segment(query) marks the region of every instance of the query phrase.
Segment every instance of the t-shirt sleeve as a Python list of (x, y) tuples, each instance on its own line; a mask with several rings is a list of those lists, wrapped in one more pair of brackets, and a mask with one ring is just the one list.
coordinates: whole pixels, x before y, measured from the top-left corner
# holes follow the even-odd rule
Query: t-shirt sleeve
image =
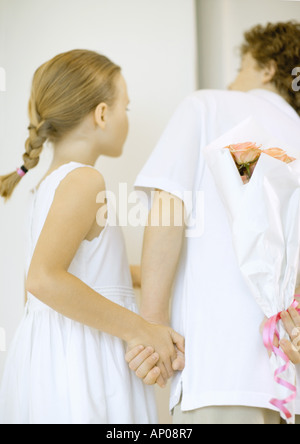
[(168, 192), (178, 197), (186, 203), (194, 189), (196, 177), (200, 166), (201, 137), (204, 137), (204, 117), (203, 106), (199, 100), (191, 96), (184, 100), (175, 112), (152, 154), (137, 178), (135, 184), (135, 190), (147, 193), (148, 208), (151, 208), (151, 191), (158, 189)]

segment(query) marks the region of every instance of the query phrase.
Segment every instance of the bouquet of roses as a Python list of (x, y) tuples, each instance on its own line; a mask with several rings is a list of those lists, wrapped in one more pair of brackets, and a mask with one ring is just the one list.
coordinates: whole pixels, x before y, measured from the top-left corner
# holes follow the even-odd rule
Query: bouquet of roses
[[(264, 341), (267, 348), (273, 352), (270, 360), (275, 380), (275, 397), (269, 402), (280, 411), (283, 418), (290, 422), (294, 422), (294, 400), (296, 396), (296, 370), (282, 350), (274, 345), (274, 336), (289, 339), (280, 321), (280, 312), (296, 304), (294, 299), (298, 269), (300, 250), (300, 160), (296, 160), (280, 148), (261, 149), (262, 146), (269, 147), (282, 145), (265, 131), (253, 118), (249, 118), (205, 148), (204, 153), (208, 165), (214, 178), (217, 189), (227, 212), (232, 230), (233, 242), (240, 270), (254, 297), (268, 320), (264, 334)], [(290, 154), (299, 155), (296, 147), (288, 147)], [(242, 143), (241, 140), (252, 140), (260, 143)]]
[(265, 150), (261, 150), (261, 145), (257, 147), (256, 143), (248, 142), (242, 143), (227, 146), (231, 153), (242, 178), (244, 183), (248, 183), (253, 173), (259, 159), (262, 153), (266, 154), (287, 164), (292, 162), (296, 160), (295, 158), (288, 156), (286, 152), (279, 148), (270, 148)]

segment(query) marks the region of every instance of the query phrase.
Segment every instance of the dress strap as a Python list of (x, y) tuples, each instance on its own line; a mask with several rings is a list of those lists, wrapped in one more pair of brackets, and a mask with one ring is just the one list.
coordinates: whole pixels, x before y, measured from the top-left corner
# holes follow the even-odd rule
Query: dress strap
[(82, 167), (89, 168), (94, 168), (94, 167), (76, 162), (70, 162), (61, 166), (55, 170), (44, 179), (41, 183), (38, 190), (37, 191), (45, 187), (47, 187), (47, 189), (51, 189), (55, 193), (56, 190), (60, 184), (66, 177), (66, 176), (74, 170), (78, 168), (84, 168)]
[(40, 183), (39, 187), (32, 190), (33, 195), (29, 221), (28, 221), (30, 230), (28, 234), (30, 238), (30, 245), (28, 250), (32, 254), (39, 236), (42, 229), (55, 196), (55, 193), (60, 184), (66, 177), (69, 173), (78, 168), (87, 167), (94, 168), (91, 166), (75, 162), (71, 162), (63, 165), (51, 173)]

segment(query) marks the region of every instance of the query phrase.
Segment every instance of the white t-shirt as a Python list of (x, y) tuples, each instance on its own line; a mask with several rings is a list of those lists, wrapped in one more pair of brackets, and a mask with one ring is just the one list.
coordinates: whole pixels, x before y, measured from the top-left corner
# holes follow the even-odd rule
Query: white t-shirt
[[(194, 93), (185, 99), (175, 113), (150, 158), (136, 180), (136, 188), (149, 192), (156, 188), (178, 195), (190, 209), (190, 192), (193, 191), (193, 210), (190, 216), (195, 219), (200, 210), (202, 219), (198, 224), (200, 234), (192, 230), (190, 236), (186, 236), (174, 287), (172, 327), (186, 337), (186, 368), (175, 377), (172, 385), (170, 409), (178, 404), (182, 395), (182, 410), (186, 411), (208, 406), (237, 405), (274, 409), (269, 402), (276, 394), (267, 352), (264, 347), (259, 328), (264, 316), (241, 276), (233, 248), (231, 231), (226, 213), (217, 191), (213, 177), (205, 161), (202, 151), (204, 147), (252, 115), (265, 129), (282, 143), (280, 147), (286, 149), (289, 155), (300, 158), (300, 118), (294, 109), (279, 95), (265, 90), (254, 90), (247, 93), (227, 91), (203, 90)], [(300, 397), (298, 393), (295, 413), (300, 415)]]

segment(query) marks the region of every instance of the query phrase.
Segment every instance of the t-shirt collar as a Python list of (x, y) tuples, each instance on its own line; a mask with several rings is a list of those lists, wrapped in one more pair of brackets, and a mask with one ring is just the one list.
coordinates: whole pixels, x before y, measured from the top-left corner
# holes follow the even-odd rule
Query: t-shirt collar
[(249, 93), (260, 97), (272, 103), (288, 114), (293, 118), (295, 119), (299, 119), (299, 116), (295, 109), (280, 95), (274, 92), (263, 89), (254, 89), (250, 91), (249, 92)]

